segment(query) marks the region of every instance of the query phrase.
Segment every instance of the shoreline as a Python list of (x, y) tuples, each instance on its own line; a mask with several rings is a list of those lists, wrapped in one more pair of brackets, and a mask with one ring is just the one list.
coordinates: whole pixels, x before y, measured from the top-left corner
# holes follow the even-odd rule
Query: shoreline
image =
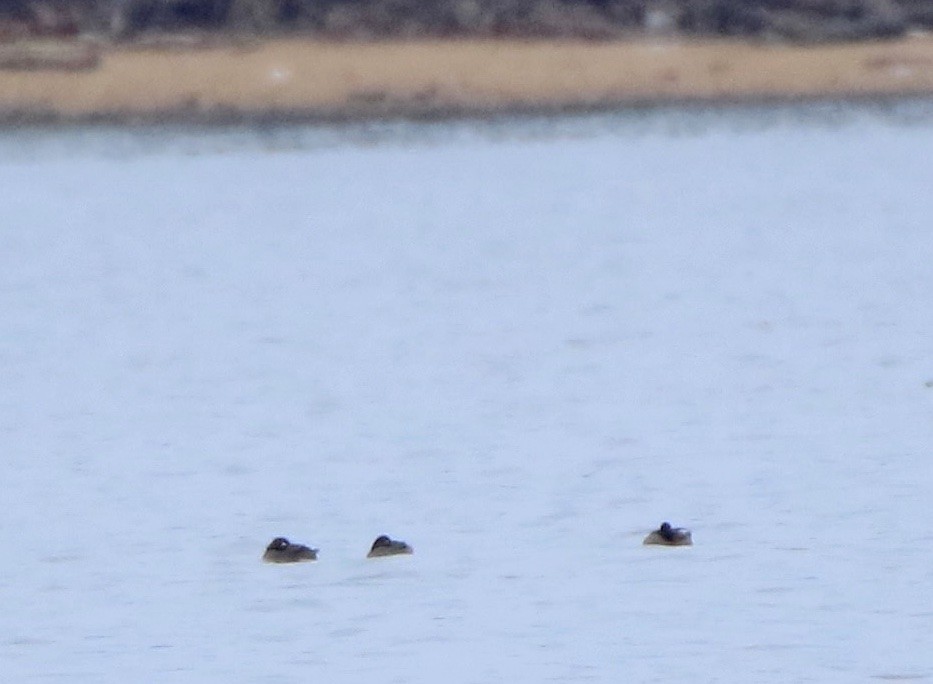
[[(750, 98), (682, 99), (652, 99), (581, 104), (525, 106), (434, 108), (397, 108), (383, 111), (342, 109), (336, 110), (303, 109), (290, 111), (246, 112), (226, 110), (205, 111), (165, 110), (129, 115), (124, 112), (102, 112), (80, 117), (64, 116), (54, 112), (16, 111), (0, 112), (0, 135), (5, 131), (80, 128), (115, 128), (128, 129), (174, 128), (194, 130), (315, 126), (355, 126), (460, 122), (496, 123), (519, 119), (562, 119), (620, 113), (648, 113), (674, 110), (689, 113), (710, 113), (730, 111), (777, 112), (785, 108), (791, 109), (812, 107), (816, 111), (833, 111), (819, 108), (841, 106), (896, 115), (900, 111), (904, 117), (914, 117), (913, 111), (933, 112), (933, 94), (890, 93), (881, 95), (868, 94), (843, 96), (838, 95), (791, 97), (779, 95)], [(923, 106), (922, 110), (908, 109), (914, 105)]]
[(29, 68), (0, 68), (0, 125), (25, 125), (185, 123), (189, 124), (296, 123), (403, 119), (426, 120), (568, 113), (676, 105), (744, 105), (842, 100), (879, 100), (933, 96), (933, 36), (923, 35), (895, 41), (809, 46), (764, 45), (732, 40), (694, 41), (637, 39), (611, 42), (495, 40), (407, 41), (353, 43), (287, 38), (239, 43), (94, 46), (91, 60), (88, 46), (58, 43), (84, 60), (75, 68), (63, 67), (53, 44), (45, 44), (39, 53), (59, 60), (50, 65), (27, 61)]

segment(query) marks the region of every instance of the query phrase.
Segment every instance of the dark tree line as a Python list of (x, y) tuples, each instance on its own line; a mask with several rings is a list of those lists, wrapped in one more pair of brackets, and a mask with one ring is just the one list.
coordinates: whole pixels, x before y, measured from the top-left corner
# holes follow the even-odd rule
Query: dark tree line
[(898, 36), (913, 28), (933, 30), (933, 0), (1, 0), (0, 5), (0, 40), (5, 26), (32, 33), (96, 33), (122, 40), (145, 34), (194, 29), (208, 31), (258, 35), (293, 32), (337, 38), (369, 39), (393, 37), (575, 37), (606, 39), (648, 32), (704, 36), (720, 35), (808, 41), (857, 39)]

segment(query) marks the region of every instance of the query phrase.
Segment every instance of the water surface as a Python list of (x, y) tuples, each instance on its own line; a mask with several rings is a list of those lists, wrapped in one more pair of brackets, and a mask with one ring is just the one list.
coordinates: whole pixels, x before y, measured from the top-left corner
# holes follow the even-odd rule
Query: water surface
[[(929, 509), (933, 331), (932, 120), (920, 111), (824, 108), (661, 112), (564, 120), (311, 129), (18, 131), (0, 139), (0, 172), (6, 219), (0, 231), (0, 411), (5, 512), (0, 519), (0, 662), (9, 681), (385, 682), (840, 682), (933, 679)], [(266, 542), (279, 534), (322, 548), (318, 563), (269, 567), (258, 562)], [(665, 519), (694, 529), (693, 549), (643, 548), (643, 534)], [(370, 542), (384, 532), (413, 544), (412, 557), (365, 561)]]

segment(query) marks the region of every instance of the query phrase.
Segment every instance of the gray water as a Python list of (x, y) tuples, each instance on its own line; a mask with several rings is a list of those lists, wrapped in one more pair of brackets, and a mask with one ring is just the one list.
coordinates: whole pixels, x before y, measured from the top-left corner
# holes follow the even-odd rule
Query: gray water
[[(840, 682), (933, 679), (930, 532), (933, 287), (933, 120), (925, 103), (886, 108), (839, 106), (736, 110), (660, 110), (569, 119), (306, 128), (13, 131), (0, 136), (0, 174), (5, 219), (0, 230), (0, 426), (4, 507), (0, 522), (0, 677), (3, 681), (392, 682)], [(269, 567), (258, 560), (266, 543), (278, 534), (322, 548), (318, 563)], [(644, 548), (641, 538), (664, 519), (693, 529), (692, 548)], [(371, 539), (385, 532), (414, 545), (412, 557), (366, 561)]]

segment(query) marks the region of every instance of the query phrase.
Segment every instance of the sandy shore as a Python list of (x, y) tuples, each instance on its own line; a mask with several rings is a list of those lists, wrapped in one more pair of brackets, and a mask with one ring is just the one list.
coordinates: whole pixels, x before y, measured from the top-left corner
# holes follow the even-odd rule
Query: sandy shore
[(0, 69), (0, 119), (7, 121), (43, 120), (218, 120), (261, 117), (304, 118), (380, 117), (389, 115), (422, 116), (519, 110), (551, 110), (654, 102), (933, 95), (933, 36), (920, 36), (892, 42), (803, 47), (763, 46), (737, 42), (537, 42), (468, 40), (354, 44), (285, 39), (250, 44), (131, 46), (94, 48), (93, 59), (79, 49), (75, 69), (62, 68), (62, 61), (14, 63)]

